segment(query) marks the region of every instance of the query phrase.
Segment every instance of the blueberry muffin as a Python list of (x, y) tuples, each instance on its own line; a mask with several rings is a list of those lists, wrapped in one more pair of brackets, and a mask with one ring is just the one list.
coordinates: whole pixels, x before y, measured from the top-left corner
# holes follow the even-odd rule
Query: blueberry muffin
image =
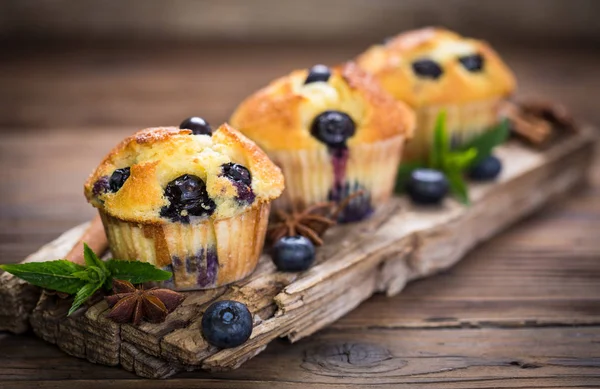
[(413, 160), (424, 159), (430, 148), (435, 120), (441, 110), (445, 110), (447, 115), (447, 127), (453, 143), (459, 145), (496, 124), (502, 100), (511, 94), (515, 88), (514, 76), (495, 51), (483, 41), (466, 38), (447, 30), (436, 28), (425, 28), (404, 33), (388, 40), (383, 44), (373, 46), (357, 58), (358, 65), (375, 76), (384, 88), (398, 100), (405, 102), (415, 109), (417, 116), (417, 126), (414, 139), (407, 145), (405, 159)]
[(226, 124), (214, 131), (198, 122), (190, 122), (187, 129), (169, 127), (145, 129), (124, 140), (106, 156), (85, 184), (85, 194), (89, 202), (99, 210), (114, 258), (144, 261), (173, 272), (173, 278), (168, 286), (178, 290), (203, 289), (221, 286), (243, 278), (252, 272), (262, 251), (271, 201), (280, 195), (284, 186), (282, 173), (254, 143)]
[(354, 196), (348, 207), (340, 214), (340, 223), (360, 220), (368, 216), (378, 204), (382, 203), (391, 196), (404, 141), (412, 135), (414, 124), (414, 113), (404, 104), (396, 101), (378, 86), (373, 78), (353, 64), (349, 63), (334, 68), (318, 65), (311, 69), (299, 70), (274, 81), (242, 102), (231, 118), (232, 124), (261, 147), (282, 170), (286, 181), (286, 189), (283, 194), (273, 205), (280, 209), (290, 209), (293, 205), (306, 206), (325, 201), (341, 202), (347, 197), (360, 190), (361, 196)]

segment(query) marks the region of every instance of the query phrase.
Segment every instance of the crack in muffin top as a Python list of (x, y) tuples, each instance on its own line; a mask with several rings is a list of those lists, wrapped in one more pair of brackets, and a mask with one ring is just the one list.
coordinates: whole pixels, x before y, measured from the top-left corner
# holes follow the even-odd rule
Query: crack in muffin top
[(284, 183), (281, 171), (256, 144), (228, 125), (223, 123), (212, 135), (193, 135), (190, 130), (171, 127), (163, 127), (144, 129), (125, 139), (108, 154), (86, 181), (84, 188), (85, 196), (92, 205), (121, 220), (148, 223), (163, 223), (171, 221), (194, 222), (208, 218), (221, 219), (235, 216), (254, 206), (277, 198), (283, 190)]
[(373, 143), (401, 135), (411, 139), (415, 124), (414, 112), (403, 103), (397, 101), (380, 87), (375, 79), (351, 62), (331, 68), (327, 74), (321, 65), (314, 66), (321, 73), (317, 75), (308, 69), (294, 71), (288, 75), (275, 80), (243, 101), (238, 107), (230, 119), (232, 124), (266, 150), (291, 150), (324, 148), (324, 144), (311, 135), (311, 126), (315, 119), (324, 112), (333, 111), (348, 115), (356, 126), (356, 133), (348, 139), (348, 147), (356, 144)]

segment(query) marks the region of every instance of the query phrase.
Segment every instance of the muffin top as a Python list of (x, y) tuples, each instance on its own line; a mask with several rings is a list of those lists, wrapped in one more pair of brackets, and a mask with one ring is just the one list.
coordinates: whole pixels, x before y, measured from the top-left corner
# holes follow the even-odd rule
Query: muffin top
[(411, 137), (415, 120), (412, 110), (386, 93), (372, 77), (351, 62), (334, 68), (318, 65), (310, 69), (298, 70), (274, 81), (249, 97), (238, 106), (230, 120), (233, 125), (267, 151), (274, 150), (313, 149), (325, 147), (344, 147), (348, 145), (376, 142), (400, 135)]
[(88, 179), (84, 188), (86, 197), (91, 204), (117, 218), (127, 221), (151, 223), (177, 222), (188, 223), (210, 218), (217, 219), (232, 217), (259, 203), (271, 200), (279, 196), (284, 188), (282, 173), (258, 146), (228, 125), (223, 123), (212, 135), (193, 135), (191, 130), (172, 127), (164, 127), (144, 129), (125, 139), (108, 154)]
[(425, 28), (400, 34), (382, 44), (373, 46), (357, 58), (358, 65), (375, 76), (381, 83), (383, 87), (397, 99), (405, 102), (415, 108), (427, 105), (464, 103), (473, 101), (504, 97), (512, 93), (515, 88), (514, 76), (495, 51), (484, 41), (466, 38), (448, 30), (437, 28)]

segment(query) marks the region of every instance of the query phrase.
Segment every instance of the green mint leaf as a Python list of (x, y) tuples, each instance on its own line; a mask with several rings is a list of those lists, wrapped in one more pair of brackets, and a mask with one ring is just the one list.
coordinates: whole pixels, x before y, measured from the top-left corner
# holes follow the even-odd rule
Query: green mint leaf
[(446, 112), (442, 110), (438, 115), (436, 119), (434, 130), (433, 147), (432, 151), (430, 154), (429, 166), (433, 169), (443, 170), (445, 154), (449, 151), (449, 144), (447, 139), (446, 118)]
[(99, 283), (97, 282), (103, 283), (106, 281), (107, 275), (103, 270), (95, 266), (90, 266), (83, 271), (76, 272), (72, 275), (84, 281), (94, 283)]
[(73, 276), (83, 281), (87, 282), (91, 282), (95, 281), (91, 279), (90, 275), (87, 270), (85, 270), (72, 273)]
[(450, 186), (451, 191), (454, 195), (462, 204), (469, 205), (470, 203), (469, 199), (467, 186), (464, 180), (460, 171), (453, 171), (446, 173)]
[(451, 152), (446, 155), (445, 168), (446, 170), (451, 171), (463, 172), (470, 167), (475, 159), (477, 158), (478, 154), (475, 148), (471, 148), (464, 151), (457, 151)]
[(103, 287), (107, 290), (112, 290), (112, 276), (108, 276), (110, 277), (107, 277), (103, 285)]
[(408, 162), (406, 163), (402, 163), (399, 167), (396, 179), (395, 187), (394, 192), (397, 193), (405, 193), (406, 186), (412, 172), (417, 169), (425, 167), (425, 163), (419, 162)]
[(75, 298), (69, 310), (68, 316), (74, 312), (86, 301), (102, 286), (102, 283), (87, 283), (77, 291)]
[(105, 264), (84, 241), (83, 245), (84, 251), (84, 258), (85, 262), (88, 267), (95, 266), (105, 271), (107, 270), (107, 268)]
[(37, 286), (70, 294), (74, 294), (87, 283), (72, 274), (78, 272), (85, 270), (85, 267), (66, 260), (55, 260), (57, 261), (37, 262), (18, 264), (12, 264), (0, 265), (0, 268), (32, 284)]
[(472, 139), (460, 148), (463, 150), (473, 148), (477, 150), (477, 157), (472, 162), (472, 164), (476, 164), (487, 157), (491, 155), (493, 148), (505, 142), (510, 134), (508, 119), (504, 119), (496, 126), (486, 131)]
[(112, 278), (129, 281), (134, 284), (137, 284), (152, 281), (162, 281), (170, 279), (173, 276), (171, 272), (161, 270), (148, 263), (137, 261), (130, 261), (111, 259), (106, 264)]

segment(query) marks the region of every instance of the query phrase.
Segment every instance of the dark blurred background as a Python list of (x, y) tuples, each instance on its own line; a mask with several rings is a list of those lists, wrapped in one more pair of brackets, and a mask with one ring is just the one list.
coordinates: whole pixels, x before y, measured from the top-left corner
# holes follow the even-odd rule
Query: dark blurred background
[(284, 0), (223, 0), (219, 1), (185, 0), (4, 0), (1, 14), (1, 32), (10, 38), (40, 40), (100, 39), (121, 41), (142, 40), (152, 41), (231, 42), (343, 42), (356, 41), (371, 42), (400, 31), (430, 24), (443, 25), (473, 35), (519, 43), (551, 45), (557, 43), (576, 44), (599, 43), (600, 25), (597, 21), (600, 5), (596, 0), (327, 0), (288, 1)]
[[(596, 56), (600, 47), (600, 0), (306, 0), (302, 1), (254, 0), (195, 1), (191, 0), (5, 0), (0, 3), (0, 34), (4, 46), (0, 76), (0, 125), (3, 129), (16, 127), (37, 128), (63, 126), (130, 125), (140, 127), (163, 124), (177, 124), (181, 118), (194, 114), (207, 115), (214, 122), (224, 121), (241, 99), (273, 78), (291, 70), (318, 62), (333, 63), (351, 58), (372, 43), (404, 30), (430, 25), (445, 26), (466, 35), (487, 39), (497, 47), (522, 80), (522, 93), (552, 93), (557, 99), (566, 90), (568, 102), (573, 102), (579, 113), (595, 112), (588, 97), (599, 92), (595, 67), (585, 60)], [(588, 77), (586, 98), (571, 89), (583, 87), (572, 80)], [(541, 73), (550, 78), (530, 89), (530, 76)]]
[(0, 259), (15, 262), (75, 224), (90, 219), (95, 212), (82, 196), (82, 183), (106, 152), (125, 136), (141, 128), (162, 125), (177, 125), (186, 117), (199, 114), (215, 125), (225, 121), (242, 99), (271, 80), (294, 69), (320, 63), (333, 64), (352, 58), (375, 42), (405, 30), (430, 25), (446, 26), (463, 34), (491, 41), (518, 76), (520, 97), (539, 96), (564, 102), (580, 119), (600, 124), (599, 94), (600, 90), (600, 0), (269, 0), (232, 0), (210, 1), (174, 0), (0, 0), (0, 241)]

